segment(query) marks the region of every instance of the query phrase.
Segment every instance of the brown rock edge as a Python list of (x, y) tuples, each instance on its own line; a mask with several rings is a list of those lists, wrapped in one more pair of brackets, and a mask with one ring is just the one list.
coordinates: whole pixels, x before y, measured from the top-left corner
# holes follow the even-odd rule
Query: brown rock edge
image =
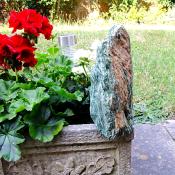
[(114, 74), (115, 78), (118, 82), (115, 88), (116, 94), (120, 100), (119, 108), (116, 113), (116, 122), (115, 120), (116, 128), (120, 129), (126, 127), (128, 122), (127, 121), (127, 117), (130, 112), (131, 114), (131, 108), (132, 108), (131, 104), (132, 96), (132, 66), (131, 55), (130, 42), (130, 38), (126, 30), (122, 27), (120, 27), (117, 32), (115, 37), (113, 38), (111, 46), (109, 49), (109, 54), (112, 59), (112, 67)]

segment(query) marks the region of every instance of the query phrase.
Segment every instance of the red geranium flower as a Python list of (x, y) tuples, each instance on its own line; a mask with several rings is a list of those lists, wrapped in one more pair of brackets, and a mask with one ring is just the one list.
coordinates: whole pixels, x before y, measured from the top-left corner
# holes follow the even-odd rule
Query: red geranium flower
[(43, 15), (42, 27), (40, 31), (45, 37), (46, 39), (50, 39), (53, 28), (53, 27), (49, 22), (48, 18), (44, 16)]
[(13, 46), (14, 44), (16, 48), (20, 48), (22, 46), (27, 46), (31, 47), (35, 45), (31, 44), (31, 43), (28, 39), (23, 37), (20, 35), (15, 35), (11, 37), (10, 38), (13, 43)]
[(19, 30), (23, 29), (21, 18), (19, 13), (14, 11), (11, 11), (9, 21), (8, 19), (9, 25), (9, 27), (14, 29), (13, 30), (12, 33), (13, 31), (13, 33), (17, 31), (15, 30)]
[(31, 34), (37, 37), (42, 33), (45, 37), (46, 39), (50, 39), (51, 35), (51, 34), (53, 27), (49, 22), (50, 21), (46, 18), (48, 17), (43, 16), (35, 11), (36, 10), (30, 9), (26, 9), (20, 12), (11, 12), (9, 20), (9, 26), (14, 29), (13, 30), (12, 32), (14, 32), (17, 30), (25, 29), (24, 30), (24, 32), (31, 35)]
[(36, 65), (37, 63), (37, 61), (34, 56), (35, 56), (34, 53), (35, 49), (28, 39), (25, 38), (20, 35), (15, 35), (11, 37), (9, 37), (5, 35), (0, 35), (0, 40), (2, 37), (3, 41), (1, 45), (0, 43), (0, 66), (4, 67), (6, 69), (21, 70), (22, 68), (22, 66), (29, 67), (29, 66), (32, 67)]
[(26, 9), (20, 12), (11, 11), (9, 21), (9, 26), (13, 29), (12, 33), (17, 32), (15, 31), (24, 29), (24, 34), (22, 35), (16, 35), (9, 37), (10, 36), (0, 34), (0, 66), (4, 68), (5, 69), (20, 70), (24, 67), (32, 67), (36, 65), (37, 64), (37, 60), (35, 58), (34, 52), (35, 50), (34, 45), (37, 40), (37, 38), (40, 34), (44, 35), (46, 39), (50, 39), (53, 28), (53, 27), (49, 22), (48, 18), (36, 12), (35, 10), (31, 9)]
[(40, 30), (42, 26), (42, 16), (34, 10), (30, 9), (26, 10), (21, 11), (23, 12), (19, 12), (20, 14), (21, 19), (24, 30), (24, 32), (25, 32), (29, 34), (33, 34), (35, 36), (39, 36)]
[(34, 49), (31, 47), (22, 47), (18, 49), (18, 55), (16, 59), (19, 61), (23, 62), (25, 66), (26, 67), (30, 67), (28, 66), (32, 67), (36, 65), (37, 61), (34, 57)]
[(12, 41), (11, 43), (10, 37), (9, 37), (6, 35), (4, 35), (0, 34), (0, 42), (1, 40), (0, 45), (0, 66), (4, 67), (6, 69), (10, 68), (8, 64), (5, 59), (7, 58), (11, 59), (13, 54), (14, 54), (14, 51), (12, 46), (11, 48)]
[(17, 59), (19, 61), (23, 62), (25, 65), (26, 68), (28, 66), (32, 67), (36, 65), (37, 64), (37, 60), (33, 57), (35, 57), (34, 53), (35, 49), (28, 39), (25, 38), (19, 35), (16, 35), (10, 38), (13, 40), (16, 50), (17, 54), (16, 60)]

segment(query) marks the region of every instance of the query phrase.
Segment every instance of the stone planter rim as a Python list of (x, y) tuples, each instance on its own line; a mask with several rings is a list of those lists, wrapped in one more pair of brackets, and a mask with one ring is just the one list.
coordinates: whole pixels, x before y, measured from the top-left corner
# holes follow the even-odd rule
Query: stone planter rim
[(132, 133), (119, 138), (113, 139), (115, 140), (110, 140), (101, 135), (94, 124), (79, 124), (75, 125), (69, 125), (63, 128), (62, 132), (58, 135), (56, 136), (52, 142), (44, 143), (38, 142), (40, 141), (33, 140), (30, 138), (26, 138), (26, 141), (21, 147), (25, 149), (25, 148), (46, 147), (51, 147), (53, 144), (58, 146), (59, 145), (68, 145), (66, 146), (73, 145), (77, 145), (77, 144), (81, 145), (86, 143), (89, 144), (107, 143), (114, 142), (118, 143), (121, 142), (129, 142), (134, 138), (134, 134)]

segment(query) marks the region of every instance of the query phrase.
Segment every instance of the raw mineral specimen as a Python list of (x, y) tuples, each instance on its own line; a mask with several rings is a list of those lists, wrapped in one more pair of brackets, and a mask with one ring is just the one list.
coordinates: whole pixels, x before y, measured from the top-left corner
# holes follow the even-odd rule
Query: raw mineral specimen
[(122, 135), (128, 134), (132, 132), (133, 128), (132, 127), (132, 67), (130, 45), (130, 41), (129, 36), (126, 30), (121, 26), (113, 26), (109, 32), (107, 39), (104, 41), (102, 43), (97, 50), (96, 64), (92, 70), (91, 75), (90, 101), (90, 110), (91, 116), (98, 129), (103, 135), (109, 139), (114, 139)]

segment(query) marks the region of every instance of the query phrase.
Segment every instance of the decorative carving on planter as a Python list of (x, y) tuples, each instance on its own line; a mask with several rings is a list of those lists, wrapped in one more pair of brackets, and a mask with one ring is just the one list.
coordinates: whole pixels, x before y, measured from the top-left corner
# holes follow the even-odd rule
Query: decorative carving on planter
[(110, 31), (108, 37), (101, 45), (97, 50), (97, 54), (96, 63), (91, 73), (91, 78), (90, 101), (90, 110), (91, 116), (98, 129), (106, 138), (113, 139), (121, 135), (132, 132), (132, 104), (132, 66), (130, 48), (130, 41), (129, 36), (126, 30), (121, 26), (114, 26)]
[(114, 168), (115, 162), (114, 158), (110, 157), (101, 157), (97, 159), (96, 162), (94, 162), (88, 165), (86, 171), (83, 175), (104, 175), (111, 174), (111, 172), (112, 172)]
[(115, 164), (115, 159), (112, 157), (99, 157), (93, 162), (84, 162), (83, 161), (81, 165), (76, 165), (76, 159), (72, 157), (71, 157), (64, 163), (63, 163), (59, 160), (46, 161), (42, 160), (34, 161), (26, 160), (28, 161), (20, 161), (16, 163), (10, 163), (8, 167), (8, 170), (7, 175), (106, 175), (111, 174), (114, 168)]

